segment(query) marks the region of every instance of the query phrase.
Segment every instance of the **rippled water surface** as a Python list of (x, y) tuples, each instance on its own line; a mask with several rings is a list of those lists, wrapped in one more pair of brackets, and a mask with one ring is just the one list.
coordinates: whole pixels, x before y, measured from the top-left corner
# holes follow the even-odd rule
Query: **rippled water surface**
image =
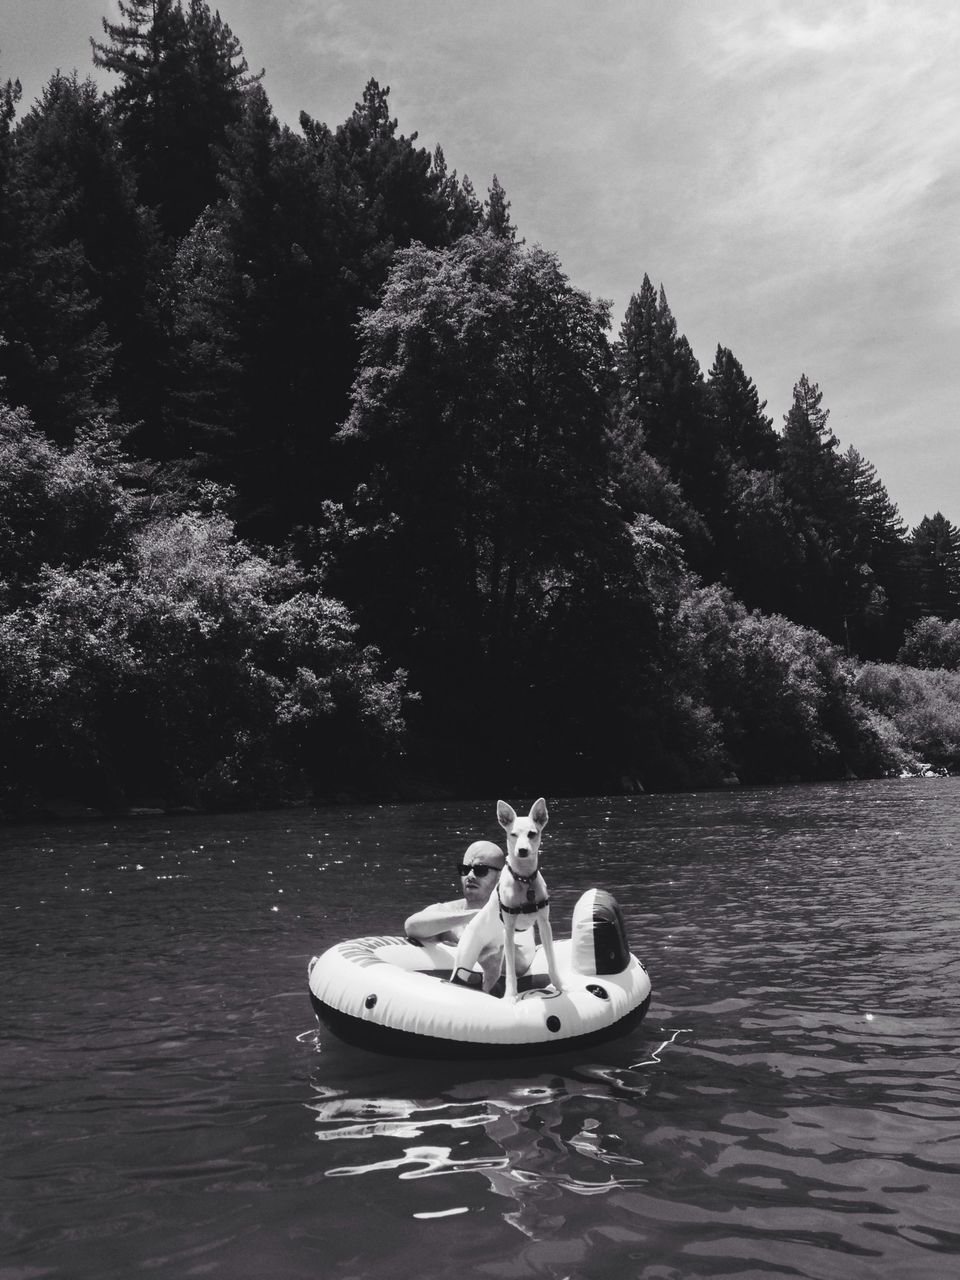
[(317, 1032), (305, 989), (308, 956), (347, 936), (397, 931), (409, 910), (452, 893), (451, 866), (470, 838), (497, 835), (493, 804), (392, 806), (220, 817), (156, 817), (0, 830), (0, 1121), (0, 1280), (149, 1276), (249, 1278), (522, 1277), (815, 1277), (947, 1280), (960, 1272), (960, 782), (914, 781), (552, 803), (544, 863), (560, 932), (580, 891), (595, 884), (615, 892), (655, 988), (648, 1018), (632, 1036), (580, 1057), (471, 1066), (401, 1061), (346, 1048)]

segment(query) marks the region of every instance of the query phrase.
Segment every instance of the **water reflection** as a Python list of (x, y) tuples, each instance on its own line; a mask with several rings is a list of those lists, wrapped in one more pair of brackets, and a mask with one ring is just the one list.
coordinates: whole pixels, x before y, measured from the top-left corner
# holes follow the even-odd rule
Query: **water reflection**
[[(324, 1169), (327, 1178), (349, 1178), (390, 1174), (402, 1181), (457, 1179), (464, 1174), (475, 1176), (464, 1185), (425, 1190), (422, 1205), (411, 1216), (424, 1219), (484, 1211), (485, 1191), (511, 1203), (499, 1211), (505, 1222), (532, 1240), (553, 1239), (565, 1220), (562, 1196), (600, 1197), (647, 1185), (642, 1156), (634, 1152), (622, 1133), (632, 1125), (634, 1107), (652, 1092), (666, 1055), (682, 1033), (676, 1028), (644, 1057), (617, 1065), (602, 1063), (570, 1064), (568, 1075), (551, 1072), (518, 1082), (526, 1064), (506, 1064), (503, 1076), (446, 1080), (442, 1094), (365, 1094), (331, 1084), (329, 1064), (315, 1073), (308, 1109), (314, 1114), (314, 1137), (322, 1143), (345, 1143), (340, 1159)], [(369, 1159), (348, 1158), (350, 1142), (369, 1142)], [(438, 1078), (440, 1069), (421, 1063), (417, 1075)], [(435, 1208), (436, 1197), (460, 1201)], [(314, 1042), (318, 1053), (325, 1050), (318, 1035)]]

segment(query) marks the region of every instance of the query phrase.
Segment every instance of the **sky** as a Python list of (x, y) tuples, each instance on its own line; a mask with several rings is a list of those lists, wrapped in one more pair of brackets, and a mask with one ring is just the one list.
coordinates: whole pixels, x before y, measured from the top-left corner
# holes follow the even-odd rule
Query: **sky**
[[(960, 7), (946, 0), (509, 0), (211, 0), (240, 41), (252, 70), (265, 69), (264, 86), (278, 116), (295, 128), (301, 111), (334, 127), (348, 116), (371, 76), (387, 87), (401, 132), (443, 149), (448, 164), (484, 194), (495, 173), (505, 189), (518, 234), (555, 252), (573, 284), (612, 303), (614, 334), (645, 274), (663, 288), (677, 323), (707, 374), (719, 343), (735, 353), (779, 429), (801, 373), (819, 385), (834, 434), (871, 461), (908, 526), (938, 511), (960, 524)], [(26, 111), (55, 69), (107, 78), (92, 67), (88, 37), (102, 37), (102, 18), (119, 19), (117, 0), (0, 0), (0, 80), (20, 78)]]

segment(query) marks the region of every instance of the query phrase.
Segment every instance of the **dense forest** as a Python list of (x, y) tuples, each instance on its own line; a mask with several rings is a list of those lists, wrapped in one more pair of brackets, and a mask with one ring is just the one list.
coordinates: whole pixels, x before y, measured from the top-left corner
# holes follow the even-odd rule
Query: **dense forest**
[(388, 90), (371, 79), (350, 117), (334, 128), (302, 113), (297, 131), (280, 123), (230, 28), (204, 0), (123, 0), (92, 48), (93, 66), (112, 73), (107, 93), (89, 76), (56, 73), (29, 106), (12, 80), (0, 93), (0, 811), (16, 817), (70, 801), (95, 807), (260, 805), (339, 796), (594, 792), (880, 775), (960, 765), (960, 530), (939, 511), (907, 530), (872, 463), (833, 435), (820, 386), (801, 370), (778, 428), (737, 356), (720, 346), (705, 374), (657, 284), (642, 269), (623, 320), (568, 280), (555, 254), (525, 242), (496, 176), (483, 194), (391, 119)]

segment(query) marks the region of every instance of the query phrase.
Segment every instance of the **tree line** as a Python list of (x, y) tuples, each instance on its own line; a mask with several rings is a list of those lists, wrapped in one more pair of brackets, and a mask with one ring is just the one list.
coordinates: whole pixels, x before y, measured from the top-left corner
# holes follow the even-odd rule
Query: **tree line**
[(16, 814), (63, 795), (114, 808), (145, 797), (169, 804), (249, 804), (348, 793), (389, 795), (541, 785), (568, 792), (881, 774), (960, 760), (960, 530), (939, 511), (908, 531), (872, 463), (832, 434), (821, 388), (802, 372), (778, 430), (736, 355), (720, 345), (706, 375), (672, 314), (665, 291), (644, 275), (615, 334), (609, 306), (573, 285), (553, 252), (522, 240), (496, 176), (482, 195), (390, 117), (389, 90), (370, 80), (350, 117), (334, 129), (302, 113), (297, 131), (280, 123), (230, 28), (204, 0), (122, 0), (91, 53), (115, 86), (103, 93), (92, 78), (56, 73), (26, 110), (13, 81), (0, 94), (0, 807)]

